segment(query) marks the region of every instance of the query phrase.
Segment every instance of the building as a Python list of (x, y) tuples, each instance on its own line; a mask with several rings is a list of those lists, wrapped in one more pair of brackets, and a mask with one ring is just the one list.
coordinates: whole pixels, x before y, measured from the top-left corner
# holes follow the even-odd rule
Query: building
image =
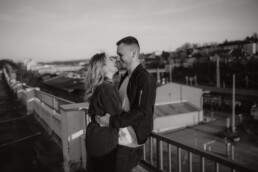
[(258, 41), (248, 41), (242, 40), (244, 41), (235, 41), (227, 42), (220, 44), (211, 46), (207, 46), (199, 47), (197, 49), (199, 52), (208, 54), (217, 51), (222, 50), (226, 50), (231, 51), (229, 50), (239, 49), (245, 52), (250, 55), (254, 55), (258, 53)]
[(31, 70), (39, 65), (38, 64), (34, 59), (30, 59), (28, 60), (24, 63), (26, 67), (26, 70)]
[(196, 125), (203, 122), (203, 118), (202, 97), (203, 92), (202, 89), (197, 88), (180, 84), (172, 83), (168, 83), (157, 88), (155, 108), (154, 111), (154, 132), (165, 132), (182, 128), (190, 126)]

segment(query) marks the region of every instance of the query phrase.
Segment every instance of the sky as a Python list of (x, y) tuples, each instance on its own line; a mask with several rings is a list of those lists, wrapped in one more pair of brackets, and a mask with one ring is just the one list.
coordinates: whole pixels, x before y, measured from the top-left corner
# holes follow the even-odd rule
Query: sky
[(140, 44), (142, 53), (150, 53), (156, 51), (173, 51), (185, 43), (197, 43), (201, 44), (205, 43), (214, 42), (220, 43), (226, 40), (239, 40), (258, 32), (258, 0), (126, 0), (21, 0), (0, 0), (0, 59), (11, 59), (17, 62), (32, 58), (39, 62), (84, 59), (88, 59), (98, 52), (104, 51), (110, 55), (116, 55), (116, 42), (126, 36), (133, 36), (137, 38)]

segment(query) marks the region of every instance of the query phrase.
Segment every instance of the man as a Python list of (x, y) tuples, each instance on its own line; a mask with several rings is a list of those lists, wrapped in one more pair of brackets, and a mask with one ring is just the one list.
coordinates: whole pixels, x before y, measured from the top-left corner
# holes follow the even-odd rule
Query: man
[(139, 57), (140, 53), (140, 47), (137, 39), (133, 37), (129, 36), (124, 38), (117, 42), (117, 52), (118, 56), (125, 67), (127, 71), (121, 79), (119, 86), (119, 92), (122, 102), (124, 112), (119, 115), (111, 116), (107, 114), (101, 117), (100, 116), (96, 117), (96, 121), (103, 125), (119, 128), (119, 133), (117, 153), (116, 164), (116, 172), (129, 172), (137, 165), (140, 160), (142, 156), (143, 150), (143, 145), (152, 131), (153, 127), (153, 115), (156, 93), (156, 83), (154, 78), (144, 69), (140, 63)]

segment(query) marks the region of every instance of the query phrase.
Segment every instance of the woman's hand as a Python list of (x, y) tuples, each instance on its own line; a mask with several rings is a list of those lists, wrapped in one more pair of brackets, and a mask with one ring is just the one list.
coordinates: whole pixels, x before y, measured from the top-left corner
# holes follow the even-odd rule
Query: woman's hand
[(107, 113), (103, 116), (96, 115), (95, 118), (96, 122), (99, 124), (101, 125), (99, 126), (104, 126), (108, 127), (109, 125), (110, 115), (111, 117), (111, 115)]

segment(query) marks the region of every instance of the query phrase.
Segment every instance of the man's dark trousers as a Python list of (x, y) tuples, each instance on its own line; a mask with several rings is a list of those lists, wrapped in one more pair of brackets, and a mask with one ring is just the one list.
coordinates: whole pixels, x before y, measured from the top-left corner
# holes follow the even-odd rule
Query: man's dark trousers
[(135, 148), (128, 147), (120, 145), (118, 145), (116, 159), (116, 172), (131, 172), (133, 168), (137, 166), (139, 162), (142, 158), (143, 156), (143, 148), (142, 146)]

